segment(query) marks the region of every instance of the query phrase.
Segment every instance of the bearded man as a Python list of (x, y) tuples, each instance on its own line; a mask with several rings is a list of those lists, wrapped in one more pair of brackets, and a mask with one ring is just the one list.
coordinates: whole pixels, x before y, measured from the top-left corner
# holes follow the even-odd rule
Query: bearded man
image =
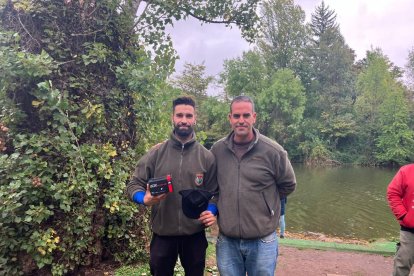
[[(216, 166), (213, 154), (197, 142), (193, 128), (196, 123), (195, 102), (191, 97), (179, 97), (173, 101), (173, 109), (172, 120), (174, 127), (169, 139), (161, 144), (154, 147), (140, 159), (131, 180), (127, 186), (127, 192), (131, 200), (139, 204), (152, 207), (151, 214), (151, 225), (153, 234), (150, 246), (150, 269), (152, 275), (167, 276), (174, 274), (174, 269), (178, 255), (186, 275), (193, 276), (204, 276), (206, 250), (208, 245), (205, 234), (205, 228), (211, 226), (216, 220), (217, 210), (214, 197), (208, 204), (206, 210), (202, 210), (192, 218), (188, 217), (182, 205), (182, 198), (178, 192), (184, 190), (209, 191), (213, 192), (217, 191), (216, 174)], [(149, 188), (148, 181), (152, 178), (163, 177), (167, 175), (171, 176), (173, 189), (169, 192), (157, 195), (152, 195)], [(192, 210), (186, 210), (193, 214)]]

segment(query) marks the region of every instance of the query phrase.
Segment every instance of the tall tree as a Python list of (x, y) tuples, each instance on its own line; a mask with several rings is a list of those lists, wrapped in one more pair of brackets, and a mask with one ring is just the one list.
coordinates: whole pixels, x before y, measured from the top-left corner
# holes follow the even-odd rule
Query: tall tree
[(310, 25), (312, 33), (312, 41), (308, 47), (306, 61), (310, 70), (311, 83), (304, 83), (307, 89), (308, 102), (306, 109), (306, 116), (319, 122), (319, 141), (324, 141), (327, 148), (333, 151), (343, 147), (342, 142), (348, 141), (355, 134), (355, 121), (352, 113), (355, 96), (354, 85), (356, 77), (356, 71), (353, 66), (354, 60), (354, 54), (353, 50), (349, 48), (340, 32), (339, 26), (336, 22), (336, 13), (322, 2), (312, 14), (312, 21)]
[(294, 0), (272, 0), (263, 2), (261, 9), (261, 22), (262, 38), (258, 41), (258, 45), (267, 66), (273, 72), (279, 69), (288, 68), (292, 70), (297, 71), (300, 62), (304, 54), (303, 50), (308, 40), (307, 31), (305, 23), (305, 13), (300, 6), (294, 4)]
[(408, 55), (408, 59), (407, 63), (405, 67), (408, 80), (408, 85), (410, 89), (412, 94), (411, 95), (412, 99), (414, 99), (414, 47), (409, 51)]
[(344, 39), (339, 30), (339, 26), (336, 22), (336, 15), (334, 11), (329, 9), (322, 0), (321, 5), (317, 7), (315, 13), (312, 14), (312, 22), (310, 26), (312, 30), (313, 42), (309, 48), (309, 56), (311, 64), (313, 77), (313, 82), (309, 92), (312, 99), (310, 102), (309, 112), (318, 118), (325, 111), (336, 115), (350, 110), (354, 91), (352, 89), (355, 78), (353, 67), (354, 57), (354, 52), (345, 43)]
[[(409, 116), (407, 116), (408, 104), (401, 85), (395, 75), (392, 64), (379, 48), (374, 51), (367, 51), (366, 68), (358, 75), (357, 88), (358, 93), (355, 105), (355, 109), (359, 123), (362, 127), (359, 132), (361, 150), (367, 158), (364, 162), (371, 163), (384, 162), (388, 161), (393, 162), (400, 162), (408, 156), (401, 153), (396, 154), (396, 147), (403, 152), (407, 152), (407, 143), (410, 139), (409, 130), (407, 129)], [(396, 144), (391, 147), (390, 142), (391, 141)], [(399, 104), (401, 110), (397, 109)], [(390, 151), (395, 153), (390, 155)]]
[(409, 127), (409, 107), (408, 102), (405, 96), (403, 87), (397, 83), (391, 84), (390, 90), (380, 108), (379, 120), (380, 124), (379, 134), (376, 140), (376, 157), (379, 163), (384, 164), (399, 165), (403, 165), (411, 161), (409, 159), (414, 157), (413, 153), (414, 147), (414, 130)]
[(324, 37), (326, 41), (331, 37), (334, 41), (336, 36), (339, 32), (339, 26), (336, 20), (336, 15), (334, 10), (329, 9), (329, 6), (326, 6), (323, 0), (320, 5), (316, 7), (315, 12), (312, 14), (310, 27), (314, 38), (314, 43), (318, 46), (321, 42), (321, 38)]

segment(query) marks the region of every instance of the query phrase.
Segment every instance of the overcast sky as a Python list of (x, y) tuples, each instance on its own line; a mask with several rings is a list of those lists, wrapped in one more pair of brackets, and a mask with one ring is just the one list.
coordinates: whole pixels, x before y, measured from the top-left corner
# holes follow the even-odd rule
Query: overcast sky
[[(401, 67), (407, 63), (408, 51), (414, 48), (414, 0), (325, 0), (325, 4), (336, 13), (341, 32), (346, 42), (356, 53), (358, 59), (363, 58), (367, 50), (378, 47), (382, 49), (383, 53), (389, 57), (392, 62)], [(216, 76), (221, 72), (224, 60), (239, 57), (251, 47), (241, 36), (237, 26), (231, 29), (218, 24), (206, 24), (202, 26), (196, 21), (177, 22), (170, 32), (176, 50), (181, 59), (176, 62), (176, 73), (182, 72), (184, 63), (200, 64), (204, 62), (208, 75)], [(300, 5), (306, 14), (307, 22), (310, 20), (311, 14), (322, 0), (295, 0), (296, 4)]]

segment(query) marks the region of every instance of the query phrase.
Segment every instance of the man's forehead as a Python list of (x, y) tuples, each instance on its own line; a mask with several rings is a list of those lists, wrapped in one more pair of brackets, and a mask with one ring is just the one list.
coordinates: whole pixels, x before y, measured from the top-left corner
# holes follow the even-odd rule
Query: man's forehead
[(234, 113), (253, 113), (253, 107), (252, 103), (248, 102), (234, 102), (231, 107), (231, 112)]
[(194, 113), (194, 111), (195, 111), (193, 106), (189, 105), (178, 105), (176, 106), (175, 107), (174, 112), (177, 113)]

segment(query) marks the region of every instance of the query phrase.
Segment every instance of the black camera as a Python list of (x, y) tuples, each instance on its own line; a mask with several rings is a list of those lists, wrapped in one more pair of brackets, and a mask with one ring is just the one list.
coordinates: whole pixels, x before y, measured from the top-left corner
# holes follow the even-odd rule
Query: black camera
[(155, 196), (166, 193), (173, 192), (172, 181), (171, 175), (167, 175), (165, 176), (156, 178), (152, 178), (148, 181), (150, 192), (152, 196)]

